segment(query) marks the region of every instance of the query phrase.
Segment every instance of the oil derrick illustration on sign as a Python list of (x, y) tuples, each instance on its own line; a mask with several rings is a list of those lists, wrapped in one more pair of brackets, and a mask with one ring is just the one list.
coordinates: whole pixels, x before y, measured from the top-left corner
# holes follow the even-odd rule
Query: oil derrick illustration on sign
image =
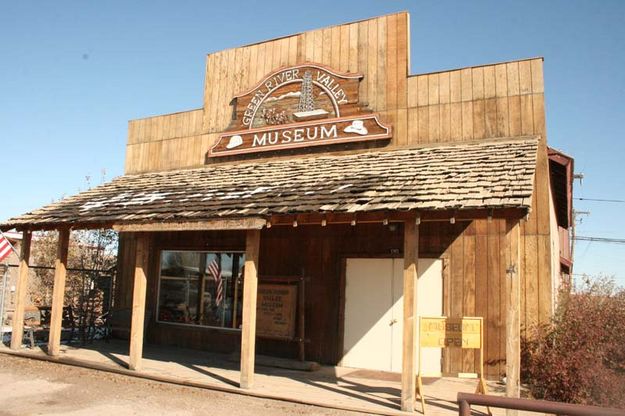
[(303, 78), (298, 107), (297, 112), (293, 113), (293, 117), (295, 121), (302, 121), (319, 119), (328, 117), (329, 112), (321, 108), (315, 109), (315, 102), (313, 92), (313, 84), (311, 71), (306, 71)]
[(319, 64), (306, 63), (279, 69), (269, 74), (251, 89), (234, 97), (232, 102), (234, 117), (226, 131), (219, 136), (215, 144), (209, 149), (208, 157), (217, 157), (271, 151), (377, 140), (386, 140), (391, 138), (391, 128), (381, 123), (376, 115), (359, 101), (359, 84), (363, 77), (363, 74), (341, 73)]

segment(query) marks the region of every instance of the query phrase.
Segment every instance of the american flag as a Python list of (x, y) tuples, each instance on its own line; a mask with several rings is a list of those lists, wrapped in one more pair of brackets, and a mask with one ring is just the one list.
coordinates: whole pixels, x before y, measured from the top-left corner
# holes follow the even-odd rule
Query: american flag
[(220, 266), (220, 259), (218, 255), (209, 263), (208, 268), (209, 272), (211, 273), (217, 285), (215, 301), (218, 306), (222, 304), (223, 298), (223, 281)]
[(0, 233), (0, 261), (2, 261), (7, 257), (9, 256), (12, 250), (12, 247), (10, 243), (3, 234)]

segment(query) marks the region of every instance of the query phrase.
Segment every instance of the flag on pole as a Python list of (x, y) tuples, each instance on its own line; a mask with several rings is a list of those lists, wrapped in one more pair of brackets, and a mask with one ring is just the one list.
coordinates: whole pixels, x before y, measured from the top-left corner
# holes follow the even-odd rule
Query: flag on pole
[(216, 292), (215, 301), (217, 306), (221, 305), (224, 296), (223, 291), (223, 282), (219, 260), (221, 259), (217, 255), (208, 265), (209, 272), (211, 273), (216, 284)]
[(7, 257), (8, 257), (13, 249), (12, 245), (11, 244), (5, 236), (4, 234), (0, 233), (0, 261), (2, 261)]

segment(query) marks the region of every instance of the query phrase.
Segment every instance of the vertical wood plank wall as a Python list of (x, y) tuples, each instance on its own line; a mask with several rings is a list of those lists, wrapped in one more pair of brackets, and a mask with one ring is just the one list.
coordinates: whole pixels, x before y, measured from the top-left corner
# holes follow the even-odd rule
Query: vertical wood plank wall
[[(150, 171), (167, 170), (201, 164), (203, 160), (202, 151), (203, 139), (202, 130), (203, 108), (190, 111), (129, 121), (125, 168), (126, 174)], [(191, 155), (200, 155), (192, 160)]]
[[(206, 151), (230, 122), (232, 114), (230, 100), (237, 93), (251, 88), (268, 73), (280, 67), (310, 61), (327, 65), (339, 71), (360, 72), (364, 77), (359, 90), (361, 102), (367, 102), (370, 109), (381, 114), (383, 120), (392, 124), (394, 132), (390, 147), (451, 143), (501, 137), (537, 135), (541, 138), (531, 214), (522, 222), (521, 251), (523, 276), (521, 313), (523, 325), (544, 322), (551, 314), (552, 296), (549, 196), (543, 77), (543, 61), (539, 58), (409, 76), (409, 17), (407, 13), (400, 13), (343, 25), (316, 30), (278, 39), (214, 53), (207, 56), (203, 109), (131, 121), (129, 127), (126, 162), (126, 174), (204, 166)], [(451, 316), (474, 315), (486, 317), (487, 370), (492, 376), (503, 370), (505, 356), (503, 286), (501, 280), (506, 266), (498, 257), (504, 229), (499, 221), (472, 222), (445, 250), (450, 268), (446, 290), (445, 313)], [(469, 371), (476, 358), (472, 352), (452, 352), (444, 358), (447, 371)]]

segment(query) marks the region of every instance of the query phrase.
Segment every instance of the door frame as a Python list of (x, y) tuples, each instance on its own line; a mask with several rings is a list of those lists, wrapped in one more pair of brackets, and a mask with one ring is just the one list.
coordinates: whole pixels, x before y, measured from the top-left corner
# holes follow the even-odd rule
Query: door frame
[[(344, 352), (345, 309), (346, 277), (347, 258), (362, 259), (403, 259), (403, 253), (376, 254), (356, 253), (352, 255), (348, 254), (343, 254), (340, 259), (339, 303), (338, 329), (339, 331), (338, 338), (338, 350), (337, 365), (342, 360)], [(449, 306), (446, 300), (448, 297), (448, 288), (450, 278), (449, 271), (449, 254), (446, 252), (436, 256), (428, 256), (428, 253), (419, 253), (419, 257), (434, 259), (440, 259), (442, 262), (442, 297), (443, 313), (448, 315)], [(445, 353), (446, 349), (442, 349), (442, 372), (444, 373), (445, 366), (447, 358)]]

